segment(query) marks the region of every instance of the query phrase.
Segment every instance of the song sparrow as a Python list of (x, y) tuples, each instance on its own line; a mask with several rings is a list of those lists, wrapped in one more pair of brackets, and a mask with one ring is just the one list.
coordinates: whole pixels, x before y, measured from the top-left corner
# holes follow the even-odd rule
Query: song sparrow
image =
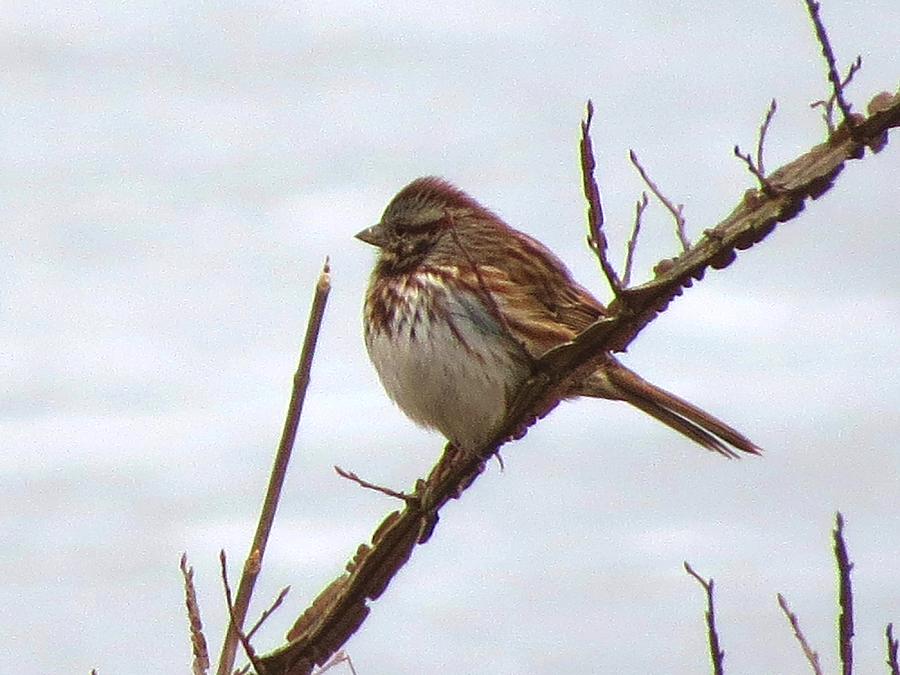
[[(511, 227), (468, 195), (440, 178), (419, 178), (401, 190), (388, 205), (379, 223), (358, 233), (355, 237), (380, 249), (366, 295), (364, 311), (365, 343), (386, 392), (414, 422), (440, 431), (459, 448), (475, 450), (491, 440), (503, 420), (512, 396), (530, 373), (530, 363), (551, 348), (569, 340), (605, 314), (605, 307), (573, 279), (564, 264), (542, 244)], [(754, 454), (760, 449), (740, 433), (699, 408), (642, 379), (609, 354), (603, 354), (596, 369), (563, 398), (586, 396), (626, 401), (708, 449), (734, 457), (731, 447)]]

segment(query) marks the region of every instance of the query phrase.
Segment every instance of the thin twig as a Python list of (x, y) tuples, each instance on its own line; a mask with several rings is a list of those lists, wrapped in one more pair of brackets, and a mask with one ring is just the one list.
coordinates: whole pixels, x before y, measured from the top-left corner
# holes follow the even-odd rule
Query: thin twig
[[(829, 134), (834, 134), (836, 129), (833, 118), (834, 116), (834, 108), (836, 101), (834, 93), (826, 100), (821, 100), (815, 101), (810, 104), (810, 108), (822, 107), (824, 111), (822, 117), (826, 124)], [(861, 57), (859, 54), (855, 61), (849, 67), (846, 75), (841, 84), (841, 90), (847, 87), (852, 80), (854, 76), (861, 68)]]
[(735, 145), (733, 151), (734, 155), (743, 161), (749, 170), (758, 181), (763, 191), (770, 195), (774, 193), (771, 185), (759, 168), (755, 164), (750, 154), (742, 152), (739, 145)]
[(772, 119), (777, 109), (777, 100), (773, 98), (768, 109), (763, 123), (760, 128), (757, 147), (757, 166), (761, 174), (765, 176), (766, 174), (764, 166), (764, 154), (763, 156), (765, 138)]
[(257, 528), (238, 588), (234, 611), (235, 617), (226, 634), (219, 661), (217, 675), (229, 675), (233, 667), (239, 634), (246, 616), (279, 501), (298, 426), (309, 381), (312, 361), (330, 289), (330, 267), (327, 257), (318, 279), (310, 312), (306, 335), (301, 352), (298, 368), (294, 376), (291, 398)]
[(686, 571), (699, 582), (706, 592), (707, 602), (706, 621), (707, 621), (710, 655), (715, 675), (723, 675), (724, 671), (723, 665), (724, 655), (724, 651), (720, 648), (719, 639), (715, 625), (714, 602), (713, 594), (714, 590), (714, 582), (712, 578), (707, 580), (700, 576), (686, 561), (683, 563)]
[(342, 663), (347, 663), (352, 675), (357, 675), (351, 659), (343, 650), (340, 650), (325, 664), (319, 669), (315, 671), (314, 675), (321, 675), (332, 668)]
[(633, 265), (633, 259), (640, 230), (642, 216), (649, 203), (649, 199), (646, 192), (641, 192), (641, 199), (637, 200), (635, 204), (635, 217), (632, 232), (627, 244), (625, 266), (623, 278), (623, 285), (625, 288), (629, 287)]
[(588, 203), (588, 245), (598, 258), (602, 270), (614, 294), (619, 297), (621, 293), (623, 286), (609, 260), (607, 254), (608, 244), (606, 236), (603, 230), (604, 218), (599, 190), (594, 174), (596, 164), (593, 152), (590, 131), (594, 110), (592, 101), (588, 99), (585, 118), (581, 123), (581, 131), (580, 152), (584, 195)]
[(688, 251), (691, 246), (690, 242), (686, 235), (685, 228), (685, 219), (683, 215), (683, 204), (675, 205), (666, 197), (662, 193), (655, 183), (650, 179), (648, 174), (640, 163), (636, 154), (633, 150), (629, 150), (629, 154), (631, 162), (636, 168), (644, 181), (653, 193), (663, 204), (672, 215), (676, 223), (676, 232), (682, 247), (683, 252)]
[(774, 196), (775, 190), (766, 176), (764, 165), (764, 145), (766, 134), (777, 107), (776, 100), (773, 98), (767, 111), (764, 121), (760, 127), (757, 144), (756, 155), (756, 159), (755, 163), (749, 153), (742, 153), (738, 144), (734, 146), (734, 154), (745, 163), (749, 171), (755, 176), (759, 183), (762, 190), (769, 196)]
[(345, 470), (336, 465), (333, 468), (339, 476), (356, 483), (364, 488), (372, 490), (408, 503), (417, 499), (414, 495), (401, 492), (366, 481), (353, 472)]
[(816, 675), (822, 675), (822, 671), (818, 655), (810, 646), (800, 628), (798, 620), (795, 614), (791, 612), (786, 600), (779, 592), (777, 595), (779, 605), (787, 618), (793, 630), (795, 636), (800, 644), (806, 658)]
[(234, 630), (237, 637), (244, 649), (247, 656), (257, 673), (257, 675), (265, 675), (265, 667), (260, 663), (248, 637), (237, 624), (237, 617), (227, 573), (227, 561), (225, 551), (221, 549), (220, 556), (221, 576), (223, 583), (230, 620), (230, 627)]
[(852, 136), (854, 132), (855, 123), (851, 115), (851, 106), (845, 99), (843, 93), (843, 84), (839, 76), (833, 51), (824, 25), (819, 14), (820, 4), (814, 0), (805, 0), (808, 11), (813, 22), (818, 40), (822, 48), (822, 53), (826, 60), (828, 68), (828, 77), (833, 87), (833, 95), (840, 109)]
[(842, 514), (838, 512), (836, 516), (836, 527), (833, 532), (834, 544), (834, 550), (839, 572), (839, 602), (840, 606), (839, 627), (839, 644), (843, 675), (851, 675), (853, 668), (853, 661), (852, 640), (854, 635), (853, 608), (853, 602), (850, 575), (853, 565), (849, 560), (845, 542), (843, 536), (843, 527), (844, 523)]
[(250, 641), (258, 630), (268, 618), (282, 603), (286, 596), (290, 591), (291, 586), (285, 586), (280, 592), (270, 607), (263, 612), (259, 619), (250, 630), (247, 634), (247, 639)]
[(898, 663), (898, 640), (893, 637), (893, 623), (888, 623), (885, 632), (887, 644), (887, 651), (888, 657), (886, 662), (891, 670), (891, 675), (900, 675), (900, 663)]
[(206, 675), (210, 666), (209, 654), (206, 640), (203, 631), (203, 627), (193, 579), (194, 572), (193, 567), (188, 567), (186, 553), (183, 553), (180, 562), (180, 568), (184, 581), (186, 606), (189, 620), (193, 659), (192, 666), (192, 675)]

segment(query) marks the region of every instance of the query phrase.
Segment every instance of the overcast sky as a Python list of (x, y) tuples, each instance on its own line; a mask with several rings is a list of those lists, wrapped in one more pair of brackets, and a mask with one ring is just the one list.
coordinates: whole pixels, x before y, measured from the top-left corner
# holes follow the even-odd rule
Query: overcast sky
[[(314, 280), (326, 255), (331, 256), (334, 283), (297, 445), (252, 615), (287, 584), (294, 590), (257, 639), (257, 650), (268, 651), (395, 503), (335, 477), (334, 463), (396, 489), (408, 489), (437, 458), (443, 440), (408, 421), (383, 393), (362, 343), (360, 312), (374, 252), (351, 235), (377, 220), (393, 193), (418, 175), (441, 174), (562, 255), (580, 281), (607, 299), (601, 276), (586, 246), (576, 140), (586, 98), (596, 101), (595, 146), (613, 253), (620, 260), (641, 182), (626, 159), (632, 147), (666, 193), (684, 207), (694, 237), (729, 213), (754, 180), (730, 153), (735, 142), (750, 150), (771, 97), (779, 101), (765, 156), (772, 169), (823, 139), (823, 123), (807, 104), (828, 94), (821, 58), (802, 1), (766, 0), (736, 3), (628, 2), (456, 2), (451, 9), (402, 2), (198, 3), (156, 1), (141, 3), (4, 3), (0, 24), (0, 232), (0, 576), (0, 670), (25, 674), (187, 672), (190, 655), (177, 559), (185, 550), (195, 566), (206, 632), (217, 654), (225, 617), (216, 556), (224, 546), (236, 573), (249, 544), (289, 394)], [(460, 502), (449, 505), (432, 540), (418, 551), (347, 646), (360, 675), (703, 672), (708, 669), (702, 590), (681, 569), (685, 559), (716, 582), (719, 626), (729, 671), (758, 674), (802, 672), (807, 667), (774, 598), (785, 593), (828, 672), (836, 670), (834, 577), (830, 535), (835, 510), (843, 510), (854, 569), (858, 670), (881, 672), (884, 624), (900, 621), (900, 330), (900, 138), (879, 155), (848, 164), (835, 189), (722, 272), (710, 273), (643, 333), (623, 359), (633, 369), (728, 420), (767, 450), (765, 458), (726, 462), (623, 405), (593, 399), (566, 404), (504, 452), (506, 471), (492, 466)], [(900, 8), (895, 0), (824, 0), (823, 13), (843, 68), (860, 52), (864, 65), (848, 94), (858, 110), (878, 91), (896, 88), (900, 71)], [(655, 261), (677, 251), (670, 218), (655, 204), (646, 214), (637, 270), (644, 279)]]

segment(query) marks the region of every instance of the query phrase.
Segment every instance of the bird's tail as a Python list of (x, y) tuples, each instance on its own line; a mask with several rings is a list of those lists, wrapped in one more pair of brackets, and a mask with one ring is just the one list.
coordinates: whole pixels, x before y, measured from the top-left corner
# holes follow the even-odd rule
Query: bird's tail
[(579, 395), (605, 398), (624, 401), (634, 406), (707, 449), (731, 458), (739, 456), (732, 448), (755, 455), (761, 454), (761, 449), (738, 431), (696, 406), (673, 394), (648, 382), (610, 357), (603, 366), (592, 374), (579, 390)]

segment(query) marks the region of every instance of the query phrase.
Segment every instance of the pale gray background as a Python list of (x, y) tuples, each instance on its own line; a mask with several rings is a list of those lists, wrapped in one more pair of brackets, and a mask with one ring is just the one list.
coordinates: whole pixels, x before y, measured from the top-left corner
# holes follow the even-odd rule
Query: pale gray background
[[(385, 397), (363, 350), (358, 313), (374, 251), (352, 239), (405, 183), (422, 174), (443, 174), (560, 253), (578, 277), (605, 299), (604, 284), (585, 246), (576, 132), (587, 96), (597, 103), (595, 142), (613, 249), (618, 261), (641, 183), (626, 159), (633, 147), (671, 198), (683, 203), (694, 236), (726, 214), (754, 181), (730, 154), (735, 141), (749, 150), (771, 96), (780, 101), (766, 155), (772, 169), (823, 138), (822, 123), (806, 104), (828, 93), (823, 67), (802, 2), (782, 0), (737, 3), (621, 2), (518, 3), (478, 1), (443, 7), (396, 3), (4, 3), (0, 19), (2, 266), (0, 270), (0, 608), (0, 670), (25, 674), (187, 672), (189, 649), (177, 561), (184, 550), (196, 566), (203, 614), (216, 653), (224, 618), (216, 555), (226, 547), (236, 569), (249, 541), (283, 417), (313, 284), (326, 253), (333, 260), (334, 284), (306, 411), (253, 615), (286, 583), (294, 590), (256, 643), (270, 649), (315, 592), (332, 579), (393, 503), (335, 477), (333, 463), (403, 490), (428, 469), (442, 440), (412, 426)], [(713, 273), (644, 332), (624, 361), (647, 377), (707, 407), (744, 430), (768, 451), (765, 458), (728, 463), (624, 406), (591, 400), (565, 405), (505, 453), (506, 473), (493, 466), (461, 502), (449, 506), (432, 541), (418, 552), (347, 647), (362, 674), (472, 673), (703, 672), (708, 669), (701, 589), (681, 570), (685, 558), (717, 581), (719, 623), (730, 673), (796, 673), (807, 667), (774, 598), (785, 592), (828, 670), (834, 671), (835, 589), (830, 534), (835, 509), (844, 511), (854, 568), (859, 673), (882, 671), (884, 623), (900, 620), (898, 325), (900, 321), (900, 151), (897, 137), (881, 156), (848, 166), (838, 187), (723, 273)], [(861, 51), (865, 65), (849, 94), (858, 108), (900, 75), (900, 10), (895, 0), (828, 0), (823, 11), (842, 65)], [(638, 270), (676, 251), (669, 218), (658, 206), (648, 211)]]

